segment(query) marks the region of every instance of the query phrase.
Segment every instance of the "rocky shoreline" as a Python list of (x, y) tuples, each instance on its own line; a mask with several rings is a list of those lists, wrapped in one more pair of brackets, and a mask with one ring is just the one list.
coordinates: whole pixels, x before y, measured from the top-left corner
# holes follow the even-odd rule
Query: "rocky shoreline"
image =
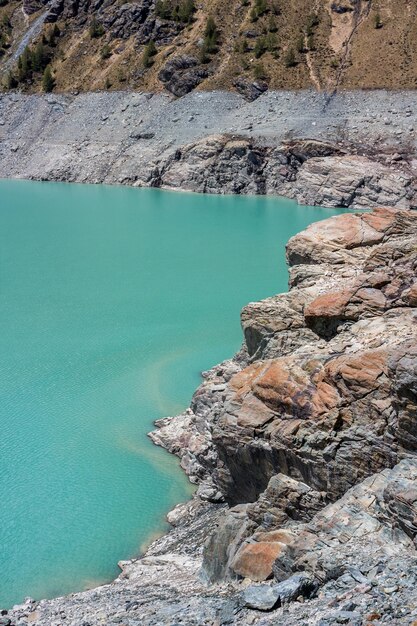
[(167, 516), (174, 529), (153, 543), (142, 558), (120, 564), (123, 574), (107, 586), (53, 600), (29, 601), (0, 616), (0, 626), (176, 625), (248, 625), (417, 624), (417, 523), (416, 396), (417, 216), (409, 208), (416, 208), (416, 92), (342, 92), (331, 98), (311, 91), (295, 92), (267, 92), (250, 104), (237, 94), (222, 92), (194, 92), (176, 101), (166, 94), (102, 93), (32, 96), (13, 94), (0, 96), (0, 177), (144, 186), (212, 193), (283, 194), (305, 204), (359, 208), (387, 206), (366, 214), (343, 215), (314, 225), (289, 241), (290, 292), (245, 307), (241, 314), (245, 341), (239, 355), (207, 372), (189, 410), (177, 417), (158, 420), (152, 440), (180, 457), (182, 466), (198, 489), (192, 501), (178, 506)]
[(0, 177), (73, 182), (119, 184), (185, 190), (208, 193), (269, 194), (285, 195), (305, 204), (359, 208), (379, 206), (416, 207), (416, 170), (417, 96), (415, 92), (362, 91), (338, 93), (334, 95), (305, 91), (268, 91), (251, 103), (236, 93), (195, 91), (178, 100), (165, 93), (107, 92), (68, 94), (26, 95), (17, 93), (0, 95)]
[(122, 574), (113, 583), (85, 592), (42, 602), (29, 601), (0, 617), (0, 625), (96, 626), (100, 624), (147, 625), (308, 625), (312, 626), (390, 624), (409, 626), (417, 623), (417, 475), (416, 440), (417, 376), (416, 323), (417, 213), (380, 207), (372, 212), (340, 215), (313, 225), (290, 240), (286, 251), (290, 269), (290, 292), (244, 307), (241, 318), (245, 342), (240, 354), (207, 372), (186, 413), (159, 421), (151, 439), (179, 456), (190, 479), (200, 485), (192, 501), (176, 507), (168, 516), (174, 530), (153, 543), (142, 558), (121, 564)]

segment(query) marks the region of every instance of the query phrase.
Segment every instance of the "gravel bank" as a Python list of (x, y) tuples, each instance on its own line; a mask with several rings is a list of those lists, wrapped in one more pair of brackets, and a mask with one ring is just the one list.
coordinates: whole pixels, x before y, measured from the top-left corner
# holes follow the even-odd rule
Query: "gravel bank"
[[(331, 98), (313, 91), (269, 92), (249, 104), (239, 94), (228, 92), (195, 92), (176, 100), (166, 94), (145, 94), (128, 92), (38, 95), (7, 94), (0, 97), (0, 176), (33, 179), (169, 187), (216, 193), (283, 193), (305, 203), (334, 205), (340, 203), (354, 206), (356, 189), (363, 186), (363, 177), (374, 175), (373, 188), (359, 204), (388, 204), (405, 207), (414, 205), (414, 196), (417, 96), (416, 92), (343, 92)], [(238, 157), (237, 169), (245, 179), (238, 188), (221, 180), (221, 175), (208, 180), (206, 143), (214, 137), (219, 143), (238, 139), (246, 142), (247, 151)], [(339, 151), (348, 159), (348, 177), (343, 182), (342, 201), (340, 189), (333, 192), (334, 183), (323, 198), (318, 191), (334, 172), (340, 176)], [(326, 150), (301, 150), (301, 154), (289, 155), (288, 148), (307, 139), (327, 145)], [(390, 197), (391, 182), (384, 183), (388, 170), (399, 178), (399, 192)], [(259, 152), (255, 171), (246, 172), (250, 150)], [(228, 172), (230, 158), (225, 158), (219, 168), (230, 178), (235, 178), (235, 172)], [(219, 169), (217, 156), (224, 150), (220, 147), (210, 154), (210, 164)], [(200, 168), (197, 182), (193, 170), (185, 178), (183, 172), (190, 165)], [(187, 160), (178, 174), (172, 164), (184, 156)], [(381, 199), (378, 186), (389, 191)], [(301, 174), (303, 191), (296, 184)]]

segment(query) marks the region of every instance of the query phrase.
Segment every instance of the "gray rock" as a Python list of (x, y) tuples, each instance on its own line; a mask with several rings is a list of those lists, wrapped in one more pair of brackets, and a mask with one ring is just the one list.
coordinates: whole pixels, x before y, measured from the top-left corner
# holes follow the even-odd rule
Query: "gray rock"
[(295, 574), (286, 580), (278, 584), (273, 586), (274, 591), (278, 594), (281, 604), (285, 604), (293, 601), (300, 597), (308, 598), (312, 596), (319, 586), (319, 585), (309, 574)]
[(209, 75), (206, 69), (198, 67), (198, 61), (195, 57), (183, 55), (169, 59), (165, 65), (160, 71), (158, 75), (159, 80), (163, 83), (166, 89), (178, 97), (184, 96), (191, 91), (203, 80)]
[(268, 90), (268, 84), (265, 82), (260, 80), (252, 82), (244, 78), (239, 78), (234, 81), (234, 85), (237, 91), (244, 96), (247, 100), (252, 101), (256, 100), (260, 96), (266, 91)]
[(267, 585), (251, 585), (246, 588), (242, 595), (243, 606), (252, 609), (263, 611), (270, 611), (277, 605), (280, 599), (279, 591), (274, 587)]

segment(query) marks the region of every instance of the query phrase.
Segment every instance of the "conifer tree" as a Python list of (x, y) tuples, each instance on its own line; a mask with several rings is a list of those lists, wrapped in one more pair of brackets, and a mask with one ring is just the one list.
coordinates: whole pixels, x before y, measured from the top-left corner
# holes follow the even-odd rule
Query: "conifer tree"
[(152, 66), (153, 62), (153, 58), (157, 53), (157, 49), (153, 40), (152, 40), (145, 46), (143, 54), (143, 64), (145, 68), (148, 68)]
[(42, 81), (42, 88), (44, 92), (48, 93), (52, 91), (55, 85), (55, 83), (54, 79), (52, 75), (51, 67), (48, 65), (45, 69), (43, 74)]
[(296, 61), (295, 54), (293, 48), (289, 48), (286, 55), (285, 56), (284, 63), (285, 61), (285, 66), (288, 68), (294, 67), (296, 65)]

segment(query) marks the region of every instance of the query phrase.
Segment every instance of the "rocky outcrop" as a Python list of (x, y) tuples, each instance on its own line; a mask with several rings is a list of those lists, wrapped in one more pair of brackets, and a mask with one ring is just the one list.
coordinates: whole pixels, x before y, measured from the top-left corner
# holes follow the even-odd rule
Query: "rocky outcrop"
[(200, 67), (198, 61), (194, 56), (177, 56), (167, 61), (167, 62), (159, 72), (158, 77), (168, 91), (178, 97), (184, 96), (191, 91), (208, 76), (207, 70)]
[(417, 620), (417, 406), (416, 267), (417, 213), (381, 207), (373, 212), (341, 215), (313, 225), (289, 241), (287, 255), (290, 266), (290, 292), (248, 305), (241, 314), (246, 343), (238, 355), (207, 372), (188, 409), (182, 416), (159, 420), (151, 439), (179, 456), (183, 467), (199, 490), (191, 502), (176, 507), (168, 516), (174, 530), (152, 544), (142, 559), (122, 564), (122, 575), (110, 585), (64, 598), (37, 603), (29, 600), (6, 616), (15, 625), (59, 626), (63, 621), (70, 626), (122, 623), (128, 626), (186, 624), (313, 626), (387, 624), (408, 626)]
[(238, 92), (244, 96), (247, 100), (251, 101), (255, 100), (268, 90), (268, 84), (264, 81), (260, 80), (252, 81), (242, 78), (239, 78), (234, 81), (234, 86)]
[[(273, 577), (283, 580), (302, 568), (323, 582), (330, 576), (300, 565), (302, 558), (314, 559), (314, 546), (331, 545), (328, 563), (338, 563), (333, 540), (320, 538), (321, 531), (340, 538), (341, 529), (333, 519), (347, 519), (353, 537), (369, 541), (369, 526), (362, 520), (372, 518), (378, 547), (387, 539), (380, 522), (389, 518), (391, 527), (401, 528), (404, 545), (412, 546), (405, 536), (414, 538), (415, 460), (403, 460), (416, 452), (416, 327), (415, 292), (417, 217), (413, 212), (381, 208), (370, 213), (345, 215), (312, 225), (289, 242), (287, 252), (290, 267), (291, 292), (246, 306), (241, 315), (247, 345), (232, 373), (228, 363), (210, 373), (194, 398), (188, 419), (195, 429), (202, 419), (208, 436), (193, 450), (194, 462), (201, 460), (200, 480), (209, 479), (232, 507), (205, 545), (204, 568), (211, 581), (227, 578), (248, 578), (259, 582)], [(340, 566), (356, 555), (351, 545), (340, 551)], [(153, 441), (163, 442), (165, 424)], [(169, 421), (172, 438), (176, 419)], [(401, 508), (402, 521), (394, 520)]]

